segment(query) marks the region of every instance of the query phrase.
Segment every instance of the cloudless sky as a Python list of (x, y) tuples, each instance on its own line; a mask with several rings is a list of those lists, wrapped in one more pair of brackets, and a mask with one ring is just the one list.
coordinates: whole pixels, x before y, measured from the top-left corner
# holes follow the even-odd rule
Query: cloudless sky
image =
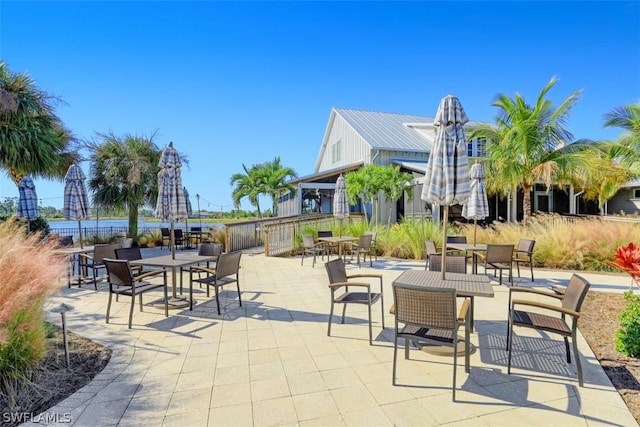
[[(155, 143), (162, 149), (170, 142), (189, 159), (181, 174), (195, 210), (198, 193), (202, 210), (232, 210), (230, 176), (246, 166), (272, 160), (277, 156), (301, 176), (312, 174), (332, 107), (434, 116), (440, 98), (450, 93), (459, 97), (471, 121), (492, 121), (497, 111), (491, 104), (497, 94), (521, 93), (530, 104), (553, 75), (560, 79), (548, 96), (557, 104), (577, 90), (584, 90), (568, 125), (576, 138), (609, 139), (617, 137), (619, 130), (603, 128), (603, 115), (616, 107), (640, 102), (640, 3), (636, 1), (570, 2), (514, 1), (307, 2), (123, 1), (0, 1), (0, 56), (14, 72), (27, 72), (43, 90), (64, 100), (56, 112), (77, 138), (92, 139), (97, 132), (149, 136), (156, 132)], [(38, 179), (35, 186), (44, 206), (63, 207), (63, 183)], [(19, 195), (16, 186), (4, 177), (0, 178), (0, 199)], [(85, 174), (89, 175), (89, 163), (82, 163)], [(260, 207), (271, 207), (265, 198)], [(253, 209), (245, 200), (243, 209)]]

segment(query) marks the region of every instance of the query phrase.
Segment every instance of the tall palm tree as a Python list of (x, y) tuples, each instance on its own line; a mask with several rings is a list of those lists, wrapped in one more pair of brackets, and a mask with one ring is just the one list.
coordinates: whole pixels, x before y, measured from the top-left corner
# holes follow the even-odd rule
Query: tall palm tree
[(129, 229), (128, 237), (136, 238), (138, 233), (138, 225), (139, 209), (145, 205), (152, 205), (156, 202), (157, 192), (157, 179), (158, 167), (161, 151), (153, 141), (154, 135), (148, 138), (139, 136), (126, 135), (121, 138), (109, 132), (108, 134), (98, 134), (97, 142), (87, 143), (91, 153), (90, 157), (91, 163), (88, 185), (93, 192), (93, 202), (105, 208), (119, 208), (128, 210)]
[(230, 184), (235, 187), (232, 192), (232, 198), (235, 208), (239, 209), (241, 200), (246, 197), (249, 201), (251, 205), (257, 208), (259, 218), (262, 218), (262, 214), (260, 209), (259, 198), (260, 194), (265, 194), (261, 170), (260, 166), (254, 165), (250, 168), (243, 164), (241, 164), (245, 173), (235, 173), (230, 179)]
[(640, 173), (640, 104), (617, 107), (604, 116), (605, 122), (604, 127), (616, 127), (622, 129), (623, 133), (614, 141), (610, 143), (610, 148), (614, 157), (624, 166), (630, 169), (633, 175)]
[(272, 198), (272, 212), (274, 216), (278, 216), (278, 199), (286, 193), (290, 193), (293, 198), (296, 192), (296, 187), (288, 181), (298, 176), (294, 169), (282, 165), (279, 155), (272, 162), (267, 162), (260, 167), (260, 173), (265, 192)]
[(23, 176), (28, 174), (38, 177), (62, 179), (71, 163), (77, 159), (75, 140), (54, 112), (54, 107), (60, 100), (37, 88), (33, 80), (25, 73), (12, 73), (5, 62), (0, 61), (0, 168), (4, 169), (12, 180), (18, 185)]
[[(406, 188), (406, 184), (414, 178), (411, 174), (405, 173), (400, 171), (400, 166), (396, 165), (397, 166), (382, 167), (383, 169), (384, 178), (382, 181), (382, 191), (387, 201), (396, 202), (403, 194)], [(390, 226), (391, 219), (392, 205), (389, 206), (388, 221), (387, 225)], [(408, 201), (413, 200), (413, 191), (407, 193), (407, 197)]]
[(470, 127), (469, 138), (473, 139), (483, 137), (487, 139), (487, 148), (488, 190), (504, 194), (510, 192), (513, 188), (520, 187), (524, 194), (524, 221), (531, 213), (531, 192), (536, 182), (542, 182), (549, 188), (559, 172), (574, 167), (581, 159), (573, 155), (585, 146), (583, 144), (569, 145), (573, 138), (566, 126), (570, 111), (579, 98), (580, 90), (573, 93), (556, 107), (546, 97), (551, 88), (556, 84), (557, 80), (554, 76), (540, 92), (533, 107), (517, 92), (514, 98), (500, 93), (491, 105), (500, 109), (494, 124), (482, 124)]

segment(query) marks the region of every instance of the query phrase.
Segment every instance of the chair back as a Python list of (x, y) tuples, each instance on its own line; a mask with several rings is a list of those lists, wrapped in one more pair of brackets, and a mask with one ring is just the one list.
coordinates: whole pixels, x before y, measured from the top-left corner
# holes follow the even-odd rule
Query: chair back
[(227, 253), (220, 254), (220, 255), (216, 264), (216, 276), (219, 278), (229, 276), (238, 273), (240, 265), (240, 261), (242, 253), (240, 250), (235, 252)]
[(347, 282), (347, 277), (345, 265), (341, 257), (328, 262), (324, 264), (327, 272), (330, 284), (342, 282)]
[(425, 255), (427, 255), (438, 254), (437, 249), (434, 241), (432, 240), (425, 239), (424, 242), (424, 251)]
[[(446, 272), (453, 273), (458, 273), (467, 274), (467, 261), (465, 255), (447, 255), (445, 259), (446, 267)], [(441, 271), (442, 259), (442, 254), (433, 254), (429, 256), (429, 271)]]
[(583, 302), (590, 287), (590, 283), (581, 276), (577, 274), (573, 274), (566, 289), (562, 302), (562, 307), (568, 309), (578, 312), (579, 313)]
[(511, 264), (512, 260), (514, 245), (512, 244), (488, 244), (486, 252), (485, 261), (487, 263), (498, 263)]
[(224, 245), (220, 243), (202, 243), (198, 249), (198, 255), (203, 256), (217, 256), (221, 255), (223, 251)]
[(98, 263), (102, 262), (106, 258), (110, 258), (115, 259), (116, 255), (115, 250), (121, 246), (118, 244), (100, 244), (94, 246), (93, 257), (93, 262)]
[(174, 229), (174, 237), (177, 239), (182, 239), (183, 237), (183, 230), (181, 229)]
[(332, 231), (318, 231), (318, 237), (333, 237), (333, 235)]
[(532, 253), (533, 252), (536, 241), (535, 240), (527, 239), (520, 239), (516, 248), (516, 252)]
[(201, 232), (202, 230), (202, 228), (200, 227), (191, 227), (190, 231), (193, 232)]
[(128, 248), (115, 248), (115, 258), (121, 260), (130, 260), (128, 261), (138, 260), (142, 259), (141, 251), (139, 247), (132, 247)]
[(170, 237), (170, 232), (169, 228), (163, 227), (161, 227), (161, 236), (164, 237)]
[(304, 248), (313, 248), (316, 244), (313, 235), (309, 234), (306, 234), (302, 236), (302, 244)]
[(421, 286), (416, 286), (400, 284), (394, 284), (393, 287), (395, 307), (395, 313), (396, 321), (408, 324), (418, 325), (426, 327), (445, 329), (455, 329), (457, 325), (456, 289), (433, 288)]
[(372, 237), (374, 237), (370, 234), (366, 234), (366, 233), (360, 236), (359, 235), (358, 244), (358, 249), (368, 251), (370, 250), (372, 242)]
[(133, 286), (133, 274), (128, 260), (120, 260), (107, 258), (103, 260), (107, 270), (109, 283), (113, 285), (120, 286)]
[(447, 236), (447, 238), (446, 242), (449, 243), (462, 243), (466, 244), (467, 243), (467, 239), (466, 236)]
[(371, 242), (374, 246), (375, 245), (377, 234), (376, 232), (368, 231), (364, 232), (364, 235), (371, 235)]
[(67, 235), (65, 236), (61, 236), (59, 239), (59, 246), (62, 247), (69, 247), (73, 246), (74, 242), (73, 241), (73, 236), (71, 235)]

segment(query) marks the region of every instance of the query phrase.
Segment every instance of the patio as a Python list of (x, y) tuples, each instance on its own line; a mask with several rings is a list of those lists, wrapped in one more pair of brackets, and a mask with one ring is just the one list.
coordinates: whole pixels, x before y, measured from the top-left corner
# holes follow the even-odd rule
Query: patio
[[(217, 316), (215, 302), (196, 286), (193, 292), (198, 303), (193, 311), (175, 310), (165, 319), (163, 311), (148, 307), (134, 313), (132, 330), (127, 329), (128, 300), (112, 304), (111, 324), (104, 323), (107, 295), (103, 284), (96, 293), (91, 287), (68, 289), (61, 279), (62, 294), (53, 300), (73, 305), (76, 309), (66, 315), (70, 330), (110, 346), (114, 350), (110, 363), (90, 384), (47, 412), (70, 413), (75, 426), (182, 425), (204, 426), (335, 425), (366, 425), (370, 426), (458, 424), (488, 426), (521, 424), (526, 425), (637, 425), (623, 401), (609, 381), (585, 341), (580, 336), (579, 346), (583, 362), (585, 388), (578, 388), (574, 364), (566, 365), (562, 340), (547, 340), (521, 329), (516, 331), (512, 375), (506, 375), (506, 338), (507, 286), (494, 286), (495, 298), (477, 298), (475, 306), (475, 331), (470, 338), (477, 349), (471, 356), (471, 372), (467, 376), (459, 363), (457, 402), (451, 402), (451, 358), (434, 356), (412, 349), (411, 360), (398, 359), (398, 388), (391, 385), (394, 321), (388, 310), (392, 303), (391, 283), (404, 269), (424, 269), (424, 262), (381, 259), (374, 261), (374, 268), (348, 266), (348, 272), (374, 272), (384, 274), (386, 330), (380, 328), (379, 311), (374, 310), (374, 345), (369, 347), (366, 308), (349, 307), (346, 325), (334, 324), (331, 338), (326, 335), (330, 299), (324, 267), (300, 266), (300, 258), (266, 258), (262, 253), (246, 251), (241, 259), (241, 286), (244, 306), (240, 308), (234, 291), (222, 292), (223, 315)], [(629, 287), (618, 276), (585, 274), (593, 290), (624, 291)], [(535, 286), (566, 283), (572, 273), (537, 270)], [(525, 274), (514, 282), (522, 287), (533, 284)], [(145, 257), (167, 253), (156, 248), (143, 251)], [(524, 346), (530, 350), (525, 353), (516, 351)]]

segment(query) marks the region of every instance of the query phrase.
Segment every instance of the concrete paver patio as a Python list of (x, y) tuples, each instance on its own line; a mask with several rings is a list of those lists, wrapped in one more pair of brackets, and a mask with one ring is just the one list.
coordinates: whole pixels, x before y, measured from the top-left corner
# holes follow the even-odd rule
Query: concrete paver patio
[[(379, 259), (373, 269), (348, 265), (348, 273), (372, 271), (384, 274), (386, 330), (381, 330), (379, 310), (373, 309), (374, 345), (369, 346), (366, 308), (348, 308), (346, 325), (334, 324), (331, 337), (327, 337), (327, 322), (330, 302), (327, 277), (322, 262), (313, 269), (310, 262), (301, 267), (299, 258), (272, 258), (256, 252), (243, 254), (241, 272), (242, 308), (232, 287), (222, 293), (223, 313), (218, 317), (214, 298), (207, 299), (203, 289), (193, 289), (197, 303), (193, 311), (175, 310), (165, 319), (163, 311), (147, 306), (142, 314), (136, 307), (131, 331), (127, 327), (129, 298), (113, 303), (110, 325), (105, 323), (107, 292), (103, 283), (96, 292), (92, 286), (65, 288), (51, 303), (65, 302), (75, 307), (66, 317), (70, 330), (109, 346), (114, 351), (107, 367), (89, 384), (46, 413), (70, 414), (73, 426), (260, 426), (283, 425), (317, 426), (546, 425), (590, 425), (626, 426), (638, 425), (581, 336), (579, 346), (583, 363), (585, 387), (579, 389), (574, 364), (566, 364), (563, 342), (558, 338), (550, 339), (532, 331), (516, 330), (512, 375), (507, 375), (505, 346), (508, 287), (495, 285), (495, 298), (476, 298), (475, 329), (471, 339), (477, 350), (471, 355), (471, 372), (465, 375), (461, 358), (458, 367), (457, 403), (451, 400), (452, 358), (438, 357), (413, 349), (410, 360), (405, 360), (399, 350), (397, 387), (391, 385), (394, 320), (388, 309), (392, 302), (391, 282), (406, 268), (424, 268), (421, 262)], [(568, 283), (570, 272), (537, 270), (534, 284), (524, 275), (515, 282), (526, 287)], [(595, 290), (622, 291), (629, 288), (623, 276), (585, 274)], [(145, 257), (158, 253), (159, 249), (145, 250)], [(145, 303), (152, 302), (154, 295), (145, 295)]]

